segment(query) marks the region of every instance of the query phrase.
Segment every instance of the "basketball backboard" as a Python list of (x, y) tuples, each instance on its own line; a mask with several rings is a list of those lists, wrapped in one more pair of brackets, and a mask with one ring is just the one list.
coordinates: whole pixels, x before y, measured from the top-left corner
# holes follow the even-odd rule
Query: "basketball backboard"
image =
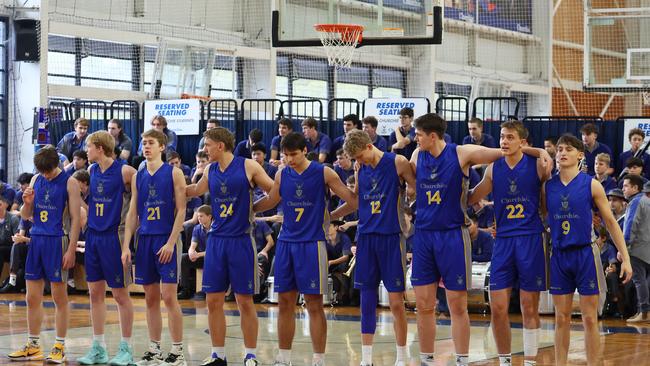
[(357, 47), (372, 45), (427, 44), (441, 44), (442, 38), (443, 0), (273, 0), (274, 6), (272, 13), (272, 47), (316, 47), (322, 45), (313, 25), (320, 24), (356, 24), (364, 27), (363, 39)]
[[(592, 7), (592, 1), (585, 1), (584, 38), (584, 68), (583, 85), (585, 90), (592, 91), (618, 91), (623, 92), (650, 91), (650, 1), (646, 7), (622, 7), (600, 8)], [(615, 2), (610, 5), (623, 4), (627, 2)]]

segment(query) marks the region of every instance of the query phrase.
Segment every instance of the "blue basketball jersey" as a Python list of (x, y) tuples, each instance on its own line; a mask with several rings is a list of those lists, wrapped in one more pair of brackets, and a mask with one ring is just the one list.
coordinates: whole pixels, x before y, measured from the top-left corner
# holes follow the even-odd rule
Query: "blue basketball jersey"
[(496, 237), (506, 237), (535, 234), (544, 231), (539, 212), (539, 205), (541, 186), (537, 168), (537, 159), (528, 155), (524, 154), (521, 160), (511, 170), (504, 157), (494, 162), (492, 171), (493, 193), (496, 221)]
[(253, 192), (246, 174), (245, 165), (246, 158), (241, 157), (235, 157), (223, 172), (219, 169), (219, 165), (215, 162), (210, 165), (208, 180), (213, 216), (210, 234), (222, 237), (228, 237), (241, 236), (250, 233), (254, 216), (252, 208), (253, 198), (252, 200)]
[(31, 231), (31, 235), (59, 236), (64, 236), (63, 225), (63, 215), (68, 202), (67, 182), (70, 177), (66, 172), (62, 172), (50, 181), (39, 174), (36, 179), (33, 186), (34, 192), (33, 221), (33, 225)]
[(402, 199), (401, 184), (395, 164), (396, 154), (385, 152), (375, 168), (364, 164), (360, 168), (358, 176), (359, 200), (359, 215), (358, 232), (363, 234), (370, 233), (392, 234), (401, 232), (401, 223), (404, 217), (401, 209)]
[(123, 164), (115, 160), (108, 169), (103, 172), (98, 164), (94, 164), (89, 167), (90, 183), (89, 192), (88, 223), (88, 227), (96, 231), (101, 232), (111, 230), (115, 230), (120, 226), (123, 200), (123, 196), (125, 189), (122, 173)]
[(581, 171), (566, 187), (560, 179), (560, 174), (556, 175), (546, 183), (546, 205), (548, 213), (548, 223), (550, 228), (553, 247), (562, 249), (573, 247), (590, 245), (592, 241), (592, 216), (593, 202), (591, 188), (591, 182), (593, 177)]
[(467, 225), (467, 219), (465, 214), (469, 179), (461, 169), (457, 154), (457, 145), (449, 142), (437, 158), (427, 151), (419, 151), (416, 170), (416, 215), (415, 228), (429, 230), (447, 230)]
[(173, 177), (173, 166), (164, 163), (152, 176), (145, 167), (137, 172), (137, 205), (140, 224), (139, 231), (140, 235), (158, 235), (169, 234), (173, 227), (175, 212), (174, 187)]
[(287, 241), (309, 242), (326, 240), (325, 232), (329, 224), (329, 219), (327, 190), (324, 178), (324, 166), (312, 161), (307, 168), (300, 174), (288, 166), (281, 171), (280, 195), (282, 199), (281, 206), (284, 217), (279, 237), (280, 240)]

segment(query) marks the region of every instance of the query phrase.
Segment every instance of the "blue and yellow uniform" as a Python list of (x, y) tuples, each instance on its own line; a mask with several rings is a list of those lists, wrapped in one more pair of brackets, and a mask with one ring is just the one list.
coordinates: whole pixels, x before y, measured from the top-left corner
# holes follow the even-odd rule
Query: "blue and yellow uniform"
[(467, 290), (471, 285), (471, 241), (467, 227), (469, 222), (465, 213), (469, 180), (462, 170), (458, 158), (456, 144), (448, 143), (437, 158), (427, 151), (419, 151), (416, 170), (416, 210), (415, 231), (413, 243), (413, 261), (411, 283), (416, 286), (426, 285), (437, 282), (442, 278), (446, 289), (453, 290)]
[(546, 183), (546, 205), (548, 213), (548, 222), (551, 233), (552, 250), (550, 264), (550, 293), (559, 295), (572, 293), (577, 289), (581, 295), (593, 295), (601, 293), (606, 289), (604, 275), (598, 247), (592, 240), (593, 227), (592, 222), (593, 203), (591, 186), (592, 176), (582, 172), (566, 185), (560, 180), (559, 173)]
[(213, 217), (213, 221), (208, 236), (204, 266), (203, 281), (203, 292), (225, 292), (231, 285), (234, 292), (240, 294), (254, 294), (259, 292), (259, 283), (256, 247), (252, 236), (253, 204), (253, 190), (247, 177), (245, 166), (246, 159), (242, 157), (235, 157), (223, 172), (219, 167), (219, 163), (214, 162), (209, 166), (208, 181)]
[(403, 193), (401, 189), (401, 183), (395, 164), (396, 153), (384, 153), (375, 168), (364, 164), (360, 169), (358, 175), (359, 203), (359, 214), (357, 256), (355, 274), (355, 288), (362, 289), (377, 289), (380, 278), (389, 292), (404, 292), (406, 259), (405, 243), (401, 234), (403, 226), (404, 214), (402, 209), (403, 201)]
[(329, 225), (328, 198), (324, 175), (324, 165), (311, 161), (309, 165), (301, 174), (287, 166), (281, 171), (280, 194), (282, 199), (281, 206), (284, 217), (276, 248), (275, 267), (275, 292), (284, 292), (296, 290), (304, 294), (322, 294), (326, 292), (328, 272), (326, 242), (326, 231)]
[(496, 238), (491, 261), (490, 290), (499, 290), (513, 287), (517, 280), (521, 289), (527, 291), (546, 291), (548, 286), (547, 265), (547, 258), (542, 235), (543, 227), (539, 211), (541, 184), (537, 170), (537, 159), (528, 155), (524, 154), (521, 160), (511, 169), (504, 158), (495, 161), (492, 168), (493, 186), (493, 193), (496, 221)]
[(67, 182), (70, 177), (63, 171), (50, 181), (38, 174), (33, 186), (34, 193), (33, 216), (33, 225), (31, 229), (31, 240), (26, 262), (25, 275), (25, 280), (36, 280), (45, 279), (51, 282), (65, 282), (67, 278), (67, 270), (63, 270), (62, 265), (63, 256), (68, 247), (68, 240), (63, 228), (63, 218), (68, 202)]
[(138, 171), (136, 179), (137, 193), (137, 210), (140, 224), (136, 243), (135, 266), (135, 283), (145, 285), (161, 282), (166, 283), (177, 283), (180, 269), (180, 241), (177, 242), (175, 250), (170, 261), (164, 264), (160, 263), (157, 253), (166, 243), (174, 226), (175, 208), (173, 173), (173, 167), (168, 164), (164, 164), (152, 175), (145, 167)]
[(88, 229), (86, 231), (86, 243), (84, 260), (87, 282), (105, 280), (110, 288), (125, 288), (131, 283), (131, 273), (130, 268), (124, 268), (121, 261), (121, 241), (118, 234), (121, 218), (125, 188), (122, 173), (123, 163), (115, 161), (103, 172), (98, 164), (94, 164), (89, 167), (90, 182), (89, 195)]

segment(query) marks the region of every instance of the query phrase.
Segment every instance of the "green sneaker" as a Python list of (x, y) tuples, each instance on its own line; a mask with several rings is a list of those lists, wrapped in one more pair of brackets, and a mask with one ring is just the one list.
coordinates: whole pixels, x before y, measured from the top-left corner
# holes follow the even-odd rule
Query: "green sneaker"
[(82, 357), (77, 359), (78, 363), (83, 365), (104, 364), (108, 363), (108, 356), (105, 348), (100, 345), (98, 341), (93, 341), (92, 346), (88, 353)]
[(109, 361), (109, 365), (120, 366), (127, 366), (134, 363), (133, 362), (132, 350), (130, 346), (127, 342), (121, 341), (119, 345), (118, 351), (114, 358)]

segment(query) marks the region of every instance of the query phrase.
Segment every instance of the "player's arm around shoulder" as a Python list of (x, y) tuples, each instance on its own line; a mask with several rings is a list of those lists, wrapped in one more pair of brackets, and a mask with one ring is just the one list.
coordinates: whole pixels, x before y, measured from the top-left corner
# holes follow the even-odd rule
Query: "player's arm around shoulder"
[(328, 167), (324, 167), (324, 176), (325, 184), (339, 197), (348, 204), (348, 206), (354, 209), (358, 207), (357, 197), (357, 193), (351, 190), (343, 183), (338, 175), (334, 170)]
[(620, 277), (624, 279), (623, 282), (626, 283), (632, 278), (632, 269), (629, 254), (626, 246), (624, 237), (621, 229), (613, 215), (610, 207), (603, 186), (595, 179), (591, 179), (591, 186), (592, 198), (601, 215), (603, 221), (621, 257), (621, 272)]
[(281, 199), (280, 192), (281, 175), (284, 167), (279, 169), (276, 173), (275, 178), (271, 187), (266, 196), (262, 197), (253, 204), (253, 212), (263, 212), (271, 209), (277, 206)]
[(138, 202), (137, 178), (137, 174), (132, 176), (131, 183), (131, 199), (129, 203), (129, 209), (126, 216), (123, 242), (121, 243), (122, 253), (121, 259), (124, 266), (130, 265), (131, 261), (131, 252), (129, 246), (134, 233), (138, 225), (137, 200)]
[(493, 171), (493, 163), (489, 164), (481, 181), (470, 192), (468, 200), (468, 204), (471, 205), (478, 203), (481, 199), (488, 195), (492, 191), (493, 183), (493, 177), (492, 179)]
[(73, 267), (75, 262), (75, 256), (76, 244), (78, 240), (81, 227), (81, 200), (79, 184), (77, 180), (73, 178), (69, 178), (67, 181), (68, 203), (68, 211), (70, 216), (71, 224), (69, 235), (69, 241), (71, 244), (65, 254), (63, 261), (63, 268), (68, 269)]
[(135, 178), (136, 173), (137, 173), (136, 169), (129, 165), (124, 164), (122, 167), (122, 175), (124, 184), (127, 191), (131, 191), (131, 183)]
[(23, 204), (20, 210), (20, 215), (23, 220), (30, 220), (33, 215), (34, 191), (34, 185), (37, 179), (40, 174), (35, 174), (32, 178), (30, 182), (29, 187), (27, 187), (23, 193)]
[(542, 219), (545, 220), (548, 212), (547, 210), (546, 199), (546, 186), (548, 182), (548, 180), (544, 182), (543, 182), (541, 187), (540, 198), (540, 210)]
[(255, 186), (259, 187), (268, 194), (271, 190), (273, 186), (274, 182), (266, 173), (261, 165), (255, 161), (251, 159), (245, 159), (245, 165), (246, 173), (249, 181)]
[(415, 174), (409, 161), (407, 158), (401, 155), (396, 155), (395, 162), (398, 175), (406, 184), (406, 190), (408, 198), (414, 198), (415, 194), (415, 184), (416, 186)]
[(211, 163), (208, 163), (203, 170), (203, 174), (200, 180), (196, 183), (185, 186), (185, 195), (188, 197), (194, 197), (199, 196), (207, 192), (209, 188), (208, 181), (209, 174)]
[(468, 166), (489, 164), (504, 156), (500, 148), (488, 148), (480, 145), (470, 144), (456, 146), (459, 162), (464, 172)]
[(179, 216), (181, 219), (181, 224), (184, 218), (186, 209), (186, 182), (185, 177), (181, 169), (174, 167), (172, 174), (174, 193), (176, 214), (175, 215), (174, 230), (178, 229), (176, 226)]
[(411, 168), (414, 174), (416, 173), (417, 164), (418, 160), (418, 157), (420, 150), (418, 146), (413, 152), (411, 158), (409, 162), (410, 162)]

